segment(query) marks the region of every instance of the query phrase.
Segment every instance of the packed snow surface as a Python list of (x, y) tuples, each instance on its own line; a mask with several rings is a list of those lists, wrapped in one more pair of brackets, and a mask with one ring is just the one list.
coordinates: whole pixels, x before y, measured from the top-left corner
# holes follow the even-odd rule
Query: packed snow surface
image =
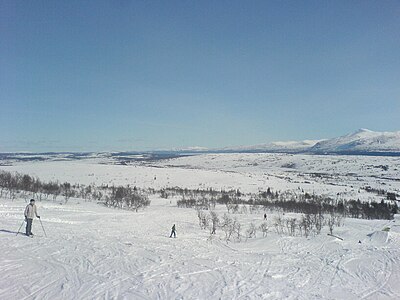
[[(72, 198), (66, 205), (61, 197), (55, 201), (36, 201), (42, 224), (36, 219), (33, 224), (33, 239), (17, 233), (19, 228), (24, 231), (23, 214), (27, 199), (0, 199), (0, 299), (308, 299), (400, 299), (400, 220), (397, 214), (394, 220), (367, 220), (345, 219), (342, 227), (335, 228), (334, 235), (344, 240), (329, 235), (326, 227), (320, 235), (307, 237), (279, 235), (272, 229), (276, 212), (267, 212), (270, 231), (266, 238), (259, 232), (255, 238), (243, 238), (241, 242), (226, 242), (220, 229), (215, 236), (199, 228), (196, 210), (176, 207), (176, 198), (162, 199), (154, 195), (148, 208), (135, 212), (107, 208), (100, 204)], [(210, 154), (128, 165), (117, 165), (103, 157), (86, 160), (30, 162), (11, 162), (6, 166), (0, 166), (0, 170), (30, 174), (44, 180), (55, 180), (86, 184), (117, 184), (156, 188), (171, 187), (238, 189), (244, 192), (257, 192), (270, 187), (274, 190), (308, 191), (352, 199), (358, 197), (364, 201), (382, 199), (362, 189), (366, 186), (399, 192), (399, 158), (384, 157), (318, 156), (270, 154)], [(252, 223), (258, 226), (263, 222), (263, 211), (254, 214), (246, 213), (235, 215), (245, 230)], [(173, 224), (177, 224), (177, 238), (168, 238)], [(217, 206), (216, 211), (221, 218), (226, 211), (225, 206)]]
[(204, 154), (163, 160), (149, 161), (132, 161), (125, 165), (117, 165), (115, 159), (101, 156), (85, 159), (32, 161), (28, 162), (14, 161), (7, 161), (5, 165), (0, 165), (0, 170), (32, 175), (46, 181), (70, 182), (72, 184), (86, 184), (129, 185), (144, 188), (150, 188), (161, 189), (167, 187), (178, 187), (196, 189), (202, 189), (211, 188), (219, 190), (239, 189), (244, 193), (264, 191), (269, 187), (277, 191), (302, 191), (337, 198), (381, 201), (381, 196), (366, 191), (367, 186), (376, 189), (382, 189), (400, 194), (400, 157), (362, 156), (341, 156), (277, 154), (261, 153), (259, 154)]
[[(323, 233), (318, 236), (308, 238), (280, 236), (272, 232), (265, 238), (261, 236), (238, 243), (225, 243), (220, 232), (211, 239), (208, 232), (198, 228), (196, 213), (193, 209), (180, 209), (168, 200), (155, 199), (149, 208), (138, 213), (111, 209), (92, 203), (72, 201), (65, 205), (48, 202), (38, 202), (38, 208), (47, 237), (36, 219), (33, 226), (34, 239), (16, 233), (20, 225), (25, 204), (23, 200), (9, 201), (3, 199), (0, 206), (1, 223), (0, 234), (1, 268), (0, 299), (400, 299), (400, 233), (395, 231), (383, 232), (382, 228), (400, 226), (399, 219), (392, 221), (371, 221), (347, 219), (344, 226), (335, 231), (344, 241)], [(250, 222), (262, 223), (262, 215), (238, 215), (244, 226)], [(177, 238), (168, 238), (172, 224), (177, 225)]]

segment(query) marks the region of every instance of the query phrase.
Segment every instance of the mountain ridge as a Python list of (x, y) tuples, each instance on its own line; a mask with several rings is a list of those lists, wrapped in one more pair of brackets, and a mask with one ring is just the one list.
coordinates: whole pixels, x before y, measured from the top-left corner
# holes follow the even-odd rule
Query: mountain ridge
[(378, 132), (363, 128), (351, 133), (330, 139), (295, 141), (281, 141), (255, 145), (251, 146), (227, 147), (219, 149), (208, 150), (212, 152), (248, 152), (252, 153), (257, 152), (308, 153), (313, 154), (372, 154), (374, 153), (379, 154), (398, 153), (400, 156), (400, 131), (390, 132)]
[(134, 157), (137, 160), (150, 160), (167, 158), (171, 158), (176, 156), (215, 153), (285, 153), (290, 154), (351, 155), (371, 155), (400, 156), (400, 131), (388, 132), (378, 132), (363, 128), (351, 133), (341, 136), (329, 139), (294, 141), (279, 141), (261, 144), (246, 146), (217, 148), (211, 149), (199, 146), (176, 149), (170, 149), (146, 151), (124, 151), (110, 152), (106, 151), (94, 152), (44, 152), (40, 153), (26, 152), (16, 152), (0, 153), (0, 161), (4, 161), (8, 159), (27, 160), (46, 160), (50, 158), (65, 159), (80, 159), (101, 157), (108, 158), (117, 158), (121, 160)]
[(309, 151), (313, 153), (330, 153), (353, 152), (400, 152), (400, 131), (390, 132), (377, 132), (366, 129), (359, 129), (353, 133), (319, 142), (310, 148)]

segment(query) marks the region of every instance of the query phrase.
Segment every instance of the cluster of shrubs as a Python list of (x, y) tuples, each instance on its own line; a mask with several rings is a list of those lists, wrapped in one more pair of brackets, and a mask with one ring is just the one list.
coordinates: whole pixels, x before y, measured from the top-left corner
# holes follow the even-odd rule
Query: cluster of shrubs
[(332, 236), (334, 228), (339, 227), (343, 225), (342, 216), (338, 214), (334, 213), (328, 215), (308, 213), (300, 215), (300, 217), (291, 217), (280, 214), (274, 218), (272, 222), (268, 223), (266, 219), (260, 224), (258, 226), (252, 222), (244, 228), (236, 216), (233, 216), (225, 212), (221, 219), (216, 212), (212, 210), (206, 211), (197, 208), (197, 214), (200, 228), (204, 230), (209, 230), (211, 235), (215, 234), (218, 229), (224, 232), (224, 239), (227, 241), (231, 241), (240, 242), (243, 238), (247, 239), (256, 237), (258, 232), (262, 233), (262, 237), (266, 237), (272, 228), (280, 235), (299, 236), (307, 237), (312, 236), (319, 235), (324, 227), (328, 227), (330, 233)]
[(292, 236), (303, 236), (307, 237), (311, 235), (316, 235), (320, 234), (322, 229), (326, 226), (328, 226), (330, 234), (333, 234), (333, 228), (342, 226), (342, 215), (334, 213), (327, 215), (311, 213), (307, 213), (302, 215), (298, 218), (290, 217), (286, 218), (281, 215), (274, 218), (273, 224), (275, 231), (279, 234), (287, 235)]
[(362, 188), (366, 191), (370, 193), (373, 193), (379, 195), (385, 195), (386, 193), (386, 191), (382, 189), (376, 189), (369, 186), (365, 186), (367, 187)]
[[(201, 192), (201, 197), (187, 199), (183, 198), (177, 202), (179, 207), (196, 207), (200, 229), (209, 229), (212, 234), (218, 229), (224, 232), (226, 241), (240, 241), (244, 238), (252, 238), (260, 231), (265, 238), (272, 227), (279, 235), (302, 236), (318, 235), (325, 226), (332, 235), (334, 228), (342, 226), (344, 217), (368, 219), (393, 219), (394, 214), (398, 213), (398, 207), (396, 202), (392, 203), (381, 200), (381, 202), (364, 202), (352, 200), (335, 200), (331, 198), (302, 192), (298, 194), (291, 192), (272, 192), (269, 187), (266, 191), (251, 195), (247, 195), (248, 199), (244, 199), (238, 192), (231, 191), (228, 193), (223, 191), (219, 192), (208, 200)], [(251, 223), (244, 229), (236, 216), (230, 216), (229, 213), (247, 213), (248, 211), (260, 213), (260, 211), (279, 211), (279, 215), (270, 223), (265, 221), (258, 225)], [(228, 211), (220, 219), (213, 209), (216, 203), (226, 205)], [(296, 217), (291, 216), (290, 213), (297, 213)]]
[[(359, 200), (337, 200), (324, 196), (306, 193), (296, 193), (288, 191), (284, 192), (272, 192), (269, 187), (267, 190), (256, 194), (243, 195), (239, 190), (224, 191), (206, 190), (182, 190), (181, 199), (177, 201), (178, 207), (203, 209), (206, 210), (214, 208), (216, 204), (221, 204), (225, 205), (229, 213), (247, 213), (248, 210), (253, 211), (258, 211), (260, 207), (265, 210), (317, 215), (321, 215), (325, 214), (329, 215), (336, 214), (345, 217), (368, 219), (393, 219), (394, 214), (398, 214), (398, 206), (396, 202), (388, 202), (382, 199), (381, 202), (362, 202)], [(179, 190), (175, 190), (175, 195), (179, 195)]]
[(197, 209), (197, 214), (199, 222), (200, 229), (209, 229), (211, 236), (216, 233), (217, 229), (222, 230), (225, 234), (225, 240), (228, 241), (234, 240), (235, 241), (241, 241), (242, 237), (242, 228), (241, 224), (236, 217), (231, 217), (229, 214), (225, 213), (221, 220), (216, 212), (211, 210), (206, 212), (201, 210), (202, 209)]
[(168, 187), (159, 191), (161, 197), (167, 199), (171, 197), (181, 196), (185, 198), (204, 197), (213, 199), (214, 198), (218, 197), (218, 195), (222, 192), (212, 189), (213, 188), (205, 189), (192, 189), (176, 187)]
[[(77, 197), (87, 200), (96, 200), (102, 202), (109, 207), (137, 210), (151, 204), (146, 193), (160, 193), (162, 198), (181, 197), (177, 202), (178, 207), (194, 208), (208, 210), (215, 208), (216, 204), (225, 205), (229, 213), (244, 213), (257, 211), (261, 208), (265, 210), (272, 210), (284, 212), (301, 213), (307, 215), (330, 215), (335, 214), (344, 217), (371, 219), (391, 219), (399, 211), (396, 202), (362, 202), (358, 200), (335, 200), (331, 198), (307, 193), (281, 192), (272, 192), (270, 187), (263, 192), (244, 195), (238, 190), (229, 190), (199, 189), (167, 188), (160, 191), (150, 190), (145, 191), (129, 186), (113, 186), (103, 185), (98, 187), (94, 185), (72, 185), (67, 182), (62, 183), (55, 181), (43, 182), (39, 178), (23, 174), (0, 171), (0, 197), (7, 196), (13, 200), (20, 192), (22, 197), (32, 197), (40, 200), (51, 198), (55, 200), (61, 195), (66, 203), (70, 197)], [(391, 194), (387, 192), (387, 197), (394, 198)], [(383, 195), (383, 191), (373, 190)]]
[(386, 202), (382, 199), (380, 203), (374, 202), (361, 202), (360, 200), (354, 201), (356, 200), (348, 201), (345, 215), (353, 218), (374, 219), (393, 219), (394, 214), (398, 214), (398, 207), (396, 203), (393, 204)]
[(78, 192), (79, 187), (73, 186), (68, 182), (62, 183), (50, 181), (51, 182), (42, 182), (39, 178), (24, 174), (14, 173), (4, 171), (0, 171), (0, 197), (7, 196), (11, 199), (15, 199), (18, 193), (22, 193), (21, 197), (30, 197), (42, 199), (43, 198), (47, 199), (51, 196), (55, 201), (59, 195), (63, 196), (67, 202), (70, 197), (75, 196)]
[[(174, 196), (181, 196), (181, 199), (177, 201), (178, 207), (189, 208), (199, 208), (207, 210), (210, 209), (215, 208), (216, 204), (228, 205), (231, 206), (235, 201), (235, 204), (244, 203), (246, 202), (240, 199), (240, 197), (242, 194), (239, 190), (235, 190), (223, 191), (225, 190), (218, 191), (211, 189), (204, 190), (198, 189), (194, 190), (186, 189), (174, 189)], [(165, 190), (161, 190), (161, 194), (163, 194)]]
[(105, 205), (108, 207), (119, 208), (124, 209), (135, 210), (136, 212), (140, 209), (150, 205), (150, 201), (146, 193), (139, 191), (136, 187), (132, 188), (128, 186), (127, 187), (121, 186), (116, 187), (112, 186), (110, 195), (106, 197), (105, 201)]
[(288, 212), (308, 214), (331, 214), (335, 213), (345, 217), (368, 219), (393, 219), (394, 214), (398, 213), (398, 204), (387, 202), (382, 199), (381, 202), (362, 202), (359, 200), (335, 200), (331, 198), (322, 196), (314, 195), (309, 199), (301, 196), (296, 198), (291, 193), (290, 197), (287, 193), (283, 193), (277, 198), (271, 199), (260, 197), (249, 200), (252, 205), (260, 205), (267, 209), (274, 210), (280, 210), (284, 212)]
[(23, 198), (29, 197), (41, 200), (50, 198), (56, 201), (58, 196), (62, 196), (66, 203), (71, 197), (81, 198), (87, 200), (95, 200), (105, 204), (108, 207), (128, 209), (136, 211), (151, 204), (145, 191), (137, 189), (136, 187), (132, 188), (129, 186), (117, 186), (119, 187), (104, 185), (100, 186), (90, 185), (73, 185), (67, 182), (61, 183), (57, 181), (43, 182), (39, 178), (24, 174), (14, 173), (4, 171), (0, 171), (0, 197), (8, 197), (14, 200), (18, 194)]

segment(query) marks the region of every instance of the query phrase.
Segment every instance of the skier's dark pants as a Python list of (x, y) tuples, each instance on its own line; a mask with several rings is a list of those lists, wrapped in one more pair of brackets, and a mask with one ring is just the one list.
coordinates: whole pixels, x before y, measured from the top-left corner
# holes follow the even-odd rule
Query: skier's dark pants
[(32, 224), (33, 219), (31, 219), (27, 218), (26, 221), (27, 221), (26, 228), (26, 235), (28, 235), (28, 236), (32, 234), (31, 232)]
[(176, 234), (174, 230), (170, 233), (172, 234), (170, 236), (171, 238), (173, 234), (175, 238), (176, 236)]

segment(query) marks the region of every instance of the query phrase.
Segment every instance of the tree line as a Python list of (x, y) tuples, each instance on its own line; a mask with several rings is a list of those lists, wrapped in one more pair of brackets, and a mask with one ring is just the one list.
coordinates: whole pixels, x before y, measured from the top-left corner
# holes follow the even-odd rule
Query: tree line
[(14, 200), (17, 196), (24, 198), (34, 198), (40, 200), (51, 200), (55, 201), (61, 196), (66, 204), (71, 197), (87, 200), (95, 200), (105, 204), (108, 207), (127, 209), (136, 211), (150, 205), (150, 201), (146, 192), (135, 187), (125, 186), (116, 186), (100, 185), (102, 186), (73, 184), (67, 182), (61, 183), (57, 181), (53, 181), (45, 182), (36, 177), (25, 174), (13, 173), (0, 170), (0, 197), (7, 197)]
[(222, 191), (208, 190), (201, 190), (175, 189), (173, 194), (182, 196), (177, 202), (178, 207), (202, 209), (207, 210), (215, 208), (216, 204), (220, 204), (225, 205), (229, 213), (244, 213), (248, 211), (258, 211), (261, 207), (263, 210), (278, 211), (288, 213), (297, 213), (318, 215), (325, 214), (330, 215), (335, 214), (346, 217), (365, 219), (393, 219), (394, 215), (398, 213), (398, 206), (396, 202), (390, 201), (383, 199), (379, 202), (372, 201), (362, 202), (359, 200), (338, 200), (326, 196), (311, 194), (305, 192), (297, 193), (290, 191), (281, 192), (277, 191), (273, 192), (270, 187), (265, 190), (256, 194), (243, 195), (239, 190)]

